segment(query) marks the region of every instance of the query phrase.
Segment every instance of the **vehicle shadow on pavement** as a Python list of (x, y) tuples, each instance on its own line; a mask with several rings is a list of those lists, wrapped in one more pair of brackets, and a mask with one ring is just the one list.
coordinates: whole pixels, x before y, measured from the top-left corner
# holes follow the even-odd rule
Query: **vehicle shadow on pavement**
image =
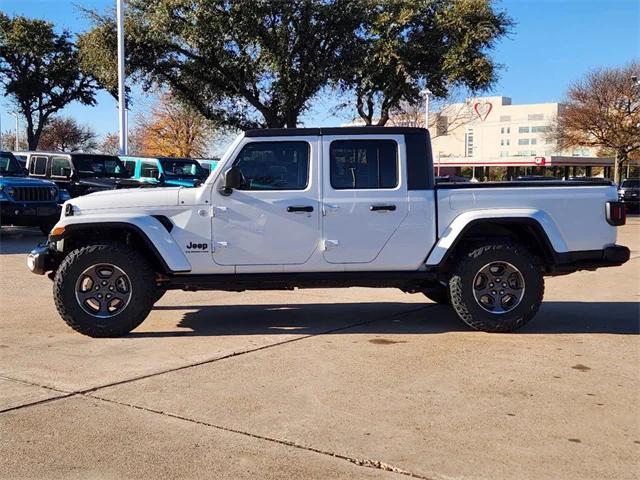
[[(459, 320), (451, 308), (432, 304), (422, 304), (393, 302), (368, 303), (311, 304), (211, 306), (157, 306), (154, 310), (187, 311), (177, 326), (191, 331), (149, 332), (132, 332), (131, 337), (165, 337), (189, 335), (200, 336), (291, 334), (312, 334), (330, 331), (352, 325), (356, 327), (357, 333), (416, 334), (431, 334), (473, 331)], [(594, 333), (635, 335), (640, 334), (640, 302), (558, 302), (550, 301), (543, 304), (535, 319), (516, 333), (521, 334), (569, 334)], [(339, 334), (355, 333), (349, 327), (333, 332)], [(372, 318), (379, 319), (368, 322)]]
[(42, 234), (38, 228), (16, 227), (3, 227), (0, 231), (0, 254), (27, 254), (32, 250), (40, 243), (46, 241), (46, 236)]

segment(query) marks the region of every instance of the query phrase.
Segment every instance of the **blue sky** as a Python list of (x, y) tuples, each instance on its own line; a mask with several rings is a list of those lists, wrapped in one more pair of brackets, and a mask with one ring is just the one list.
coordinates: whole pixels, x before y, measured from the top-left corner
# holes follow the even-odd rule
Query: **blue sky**
[[(499, 43), (492, 55), (503, 66), (499, 81), (489, 94), (510, 96), (515, 104), (560, 101), (569, 84), (590, 69), (624, 64), (634, 58), (640, 58), (640, 0), (503, 0), (497, 3), (516, 21), (513, 33)], [(17, 14), (49, 20), (59, 29), (66, 28), (73, 32), (79, 32), (88, 28), (90, 24), (75, 5), (103, 10), (115, 5), (115, 0), (0, 0), (0, 10), (10, 15)], [(102, 91), (97, 97), (98, 105), (94, 107), (71, 105), (62, 112), (92, 126), (100, 135), (117, 130), (117, 106), (115, 100)], [(306, 126), (337, 125), (346, 121), (345, 116), (335, 117), (330, 111), (331, 102), (325, 99), (314, 102), (303, 120)], [(136, 115), (151, 107), (153, 98), (138, 94), (134, 97), (135, 102), (130, 122), (134, 123)], [(0, 113), (3, 131), (7, 130), (14, 120), (9, 116), (6, 101), (0, 99)]]

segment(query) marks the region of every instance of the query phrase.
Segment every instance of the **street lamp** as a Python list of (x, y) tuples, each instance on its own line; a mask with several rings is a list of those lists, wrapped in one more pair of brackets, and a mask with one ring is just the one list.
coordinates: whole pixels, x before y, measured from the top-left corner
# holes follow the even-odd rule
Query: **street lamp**
[(13, 112), (12, 115), (15, 116), (15, 151), (19, 151), (19, 113), (17, 112)]
[(118, 80), (118, 97), (119, 119), (119, 154), (124, 155), (128, 154), (127, 137), (127, 131), (125, 89), (125, 55), (124, 32), (124, 9), (123, 0), (116, 0), (117, 40)]
[(420, 92), (424, 96), (425, 100), (425, 128), (428, 128), (429, 124), (429, 107), (430, 95), (433, 93), (427, 88), (426, 88)]

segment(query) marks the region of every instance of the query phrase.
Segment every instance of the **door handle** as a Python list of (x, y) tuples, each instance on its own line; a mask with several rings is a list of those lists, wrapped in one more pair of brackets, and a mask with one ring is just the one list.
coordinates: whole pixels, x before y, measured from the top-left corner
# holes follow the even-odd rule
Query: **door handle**
[(369, 210), (373, 212), (380, 211), (384, 212), (385, 211), (395, 211), (396, 209), (396, 205), (370, 205)]
[(314, 209), (313, 206), (288, 206), (287, 208), (287, 212), (294, 213), (302, 213), (306, 212), (308, 213), (313, 212)]

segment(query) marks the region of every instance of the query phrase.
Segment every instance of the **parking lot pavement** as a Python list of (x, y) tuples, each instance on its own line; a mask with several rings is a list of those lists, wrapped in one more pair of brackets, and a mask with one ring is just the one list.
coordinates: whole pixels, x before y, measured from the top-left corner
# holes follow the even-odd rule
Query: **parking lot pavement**
[(293, 292), (199, 293), (169, 292), (141, 327), (124, 339), (89, 339), (70, 331), (56, 315), (48, 279), (27, 273), (23, 254), (41, 238), (25, 229), (3, 229), (0, 250), (0, 440), (0, 478), (199, 478), (205, 473), (216, 478), (361, 478), (411, 475), (421, 478), (636, 478), (640, 467), (640, 335), (640, 218), (633, 218), (620, 230), (619, 243), (632, 247), (632, 260), (621, 267), (546, 279), (545, 302), (535, 320), (516, 334), (475, 333), (462, 325), (448, 308), (428, 303), (423, 297), (385, 289), (302, 290)]

